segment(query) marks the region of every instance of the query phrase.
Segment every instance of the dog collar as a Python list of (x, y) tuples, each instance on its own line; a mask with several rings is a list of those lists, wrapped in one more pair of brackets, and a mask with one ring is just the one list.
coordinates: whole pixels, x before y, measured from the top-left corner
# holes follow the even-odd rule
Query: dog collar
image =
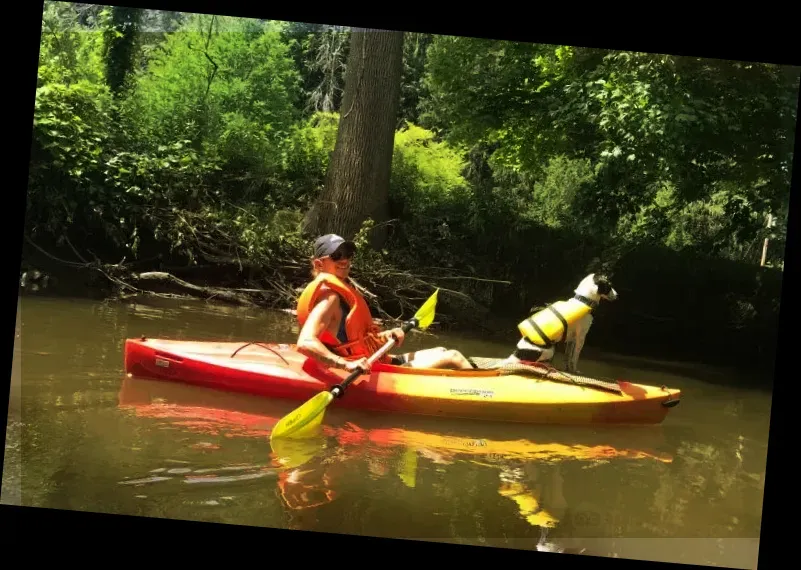
[(578, 294), (576, 294), (573, 298), (587, 305), (592, 309), (597, 308), (598, 304), (598, 303)]

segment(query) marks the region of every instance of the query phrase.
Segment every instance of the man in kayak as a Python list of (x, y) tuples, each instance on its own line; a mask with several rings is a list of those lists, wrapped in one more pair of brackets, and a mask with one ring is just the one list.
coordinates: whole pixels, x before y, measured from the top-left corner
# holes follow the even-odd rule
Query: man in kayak
[[(308, 356), (313, 357), (326, 365), (351, 371), (359, 367), (368, 371), (367, 359), (394, 336), (399, 347), (403, 343), (405, 334), (400, 327), (382, 332), (374, 323), (367, 303), (348, 277), (356, 247), (354, 243), (334, 234), (327, 234), (315, 240), (312, 267), (314, 279), (305, 289), (298, 300), (297, 316), (301, 329), (297, 343), (298, 350)], [(473, 369), (471, 363), (458, 351), (438, 347), (399, 355), (385, 355), (381, 362), (418, 368), (440, 368)]]

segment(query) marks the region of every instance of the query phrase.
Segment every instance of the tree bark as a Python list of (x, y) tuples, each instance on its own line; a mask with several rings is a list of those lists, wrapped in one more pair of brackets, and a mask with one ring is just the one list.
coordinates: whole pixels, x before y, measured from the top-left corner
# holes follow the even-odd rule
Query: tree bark
[[(377, 225), (388, 218), (389, 189), (396, 120), (399, 110), (404, 32), (359, 29), (352, 32), (337, 139), (327, 174), (325, 188), (304, 219), (304, 231), (311, 236), (332, 232), (351, 239), (369, 216)], [(372, 247), (380, 247), (386, 236), (385, 228), (378, 228), (370, 237)]]

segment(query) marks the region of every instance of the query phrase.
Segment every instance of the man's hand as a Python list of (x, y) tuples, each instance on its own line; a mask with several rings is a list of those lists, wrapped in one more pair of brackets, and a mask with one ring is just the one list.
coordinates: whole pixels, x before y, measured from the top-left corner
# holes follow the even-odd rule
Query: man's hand
[(396, 341), (396, 346), (401, 346), (405, 338), (405, 334), (402, 328), (395, 328), (385, 331), (381, 332), (379, 335), (385, 342), (394, 337)]
[(368, 359), (364, 357), (354, 361), (344, 361), (344, 368), (351, 372), (359, 368), (365, 372), (369, 371), (370, 367)]

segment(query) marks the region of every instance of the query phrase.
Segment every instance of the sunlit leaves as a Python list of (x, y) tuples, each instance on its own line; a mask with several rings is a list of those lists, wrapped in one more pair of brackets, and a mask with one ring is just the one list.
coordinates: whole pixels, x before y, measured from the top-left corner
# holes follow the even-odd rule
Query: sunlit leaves
[[(547, 185), (549, 160), (558, 156), (590, 161), (597, 180), (578, 194), (587, 208), (573, 211), (577, 225), (595, 229), (596, 238), (612, 238), (608, 233), (616, 224), (621, 235), (667, 239), (668, 232), (655, 231), (642, 232), (634, 222), (639, 212), (652, 211), (654, 194), (648, 189), (668, 182), (683, 205), (706, 204), (722, 199), (718, 192), (735, 192), (724, 202), (726, 231), (742, 238), (759, 235), (759, 219), (769, 211), (781, 211), (787, 199), (798, 77), (775, 66), (631, 52), (612, 52), (598, 49), (511, 44), (466, 38), (437, 38), (430, 50), (427, 81), (431, 91), (426, 117), (452, 140), (495, 145), (490, 162), (500, 183), (507, 171), (528, 175)], [(670, 245), (711, 243), (699, 229), (694, 238), (671, 239)], [(526, 49), (530, 58), (526, 67), (517, 55)], [(568, 212), (569, 201), (559, 207)], [(686, 226), (681, 235), (690, 235)]]
[(287, 133), (295, 118), (298, 76), (286, 46), (280, 39), (280, 31), (269, 26), (262, 29), (242, 20), (221, 17), (197, 16), (188, 21), (179, 31), (170, 35), (154, 55), (137, 83), (136, 93), (128, 103), (128, 116), (139, 135), (153, 142), (186, 138), (213, 144), (225, 133), (241, 127), (243, 120), (252, 124), (248, 128), (252, 134), (242, 151), (263, 155), (259, 133), (273, 141)]

